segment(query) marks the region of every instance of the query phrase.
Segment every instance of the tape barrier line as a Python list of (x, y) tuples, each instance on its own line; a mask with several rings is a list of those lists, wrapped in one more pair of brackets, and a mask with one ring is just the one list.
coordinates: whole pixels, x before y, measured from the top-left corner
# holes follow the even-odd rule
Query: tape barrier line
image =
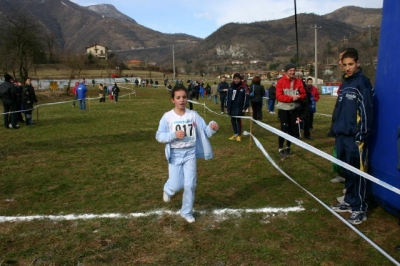
[[(352, 166), (347, 164), (336, 158), (317, 149), (312, 146), (277, 129), (273, 127), (247, 116), (233, 116), (237, 118), (249, 119), (256, 123), (263, 128), (294, 143), (299, 146), (334, 163), (341, 166), (366, 178), (400, 195), (400, 189), (392, 186)], [(333, 214), (354, 231), (369, 243), (377, 250), (383, 255), (396, 265), (400, 265), (399, 263), (376, 244), (357, 229), (349, 223), (341, 216), (320, 200), (315, 196), (300, 185), (292, 178), (283, 171), (275, 162), (264, 149), (259, 141), (252, 134), (245, 131), (243, 134), (251, 135), (257, 146), (276, 169), (280, 172), (286, 177), (302, 189), (319, 203), (330, 212)], [(205, 104), (197, 103), (199, 102), (191, 101), (195, 104), (204, 105), (205, 109), (210, 110)], [(215, 112), (211, 110), (212, 113), (216, 113)]]
[(205, 103), (200, 103), (196, 101), (190, 100), (187, 101), (190, 102), (194, 104), (201, 105), (207, 110), (212, 113), (219, 116), (223, 116), (227, 117), (229, 116), (225, 114), (221, 114), (214, 111), (207, 107)]
[(256, 145), (262, 152), (272, 165), (282, 174), (293, 183), (300, 188), (314, 199), (326, 209), (334, 215), (339, 219), (346, 225), (361, 237), (388, 259), (396, 265), (400, 265), (396, 260), (387, 253), (375, 243), (361, 232), (355, 227), (348, 222), (340, 215), (334, 211), (328, 206), (318, 198), (298, 183), (291, 177), (287, 174), (278, 166), (255, 136), (248, 132), (244, 130), (243, 135), (250, 135), (254, 141)]
[[(27, 111), (33, 110), (36, 108), (42, 107), (44, 106), (48, 106), (61, 104), (75, 102), (80, 100), (78, 99), (74, 100), (55, 102), (48, 103), (36, 105), (35, 106), (34, 108), (21, 110), (10, 112), (4, 113), (0, 113), (0, 115), (4, 115), (14, 113), (18, 113), (22, 112), (23, 113)], [(131, 93), (125, 94), (118, 97), (121, 98), (126, 97), (130, 95), (135, 95), (136, 97), (136, 91), (134, 91)], [(93, 98), (85, 98), (85, 100), (94, 100), (102, 98), (103, 97), (97, 97)], [(125, 88), (124, 86), (123, 88)], [(130, 89), (129, 87), (128, 89)]]
[(263, 128), (277, 135), (282, 137), (299, 146), (325, 159), (359, 175), (379, 185), (380, 185), (393, 192), (400, 195), (400, 189), (393, 186), (366, 173), (328, 154), (302, 141), (283, 132), (273, 127), (247, 116), (235, 116), (236, 118), (249, 119), (256, 123)]
[[(338, 159), (300, 140), (273, 127), (252, 118), (248, 116), (235, 116), (236, 118), (249, 119), (251, 120), (263, 128), (271, 132), (288, 140), (293, 143), (323, 158), (344, 168), (365, 178), (379, 185), (380, 185), (393, 192), (400, 195), (400, 189), (393, 186), (366, 173)], [(219, 115), (210, 109), (204, 104), (193, 101), (189, 101), (195, 104), (204, 105), (205, 108), (215, 114)]]
[[(323, 158), (344, 168), (365, 178), (379, 185), (380, 185), (393, 192), (400, 195), (400, 189), (395, 187), (364, 172), (336, 158), (300, 140), (273, 127), (252, 118), (248, 116), (235, 116), (236, 118), (249, 119), (251, 120), (263, 128), (271, 132), (288, 140), (293, 143)], [(193, 101), (189, 101), (195, 104), (204, 105), (205, 109), (206, 109), (215, 114), (219, 115), (210, 109), (204, 104)]]

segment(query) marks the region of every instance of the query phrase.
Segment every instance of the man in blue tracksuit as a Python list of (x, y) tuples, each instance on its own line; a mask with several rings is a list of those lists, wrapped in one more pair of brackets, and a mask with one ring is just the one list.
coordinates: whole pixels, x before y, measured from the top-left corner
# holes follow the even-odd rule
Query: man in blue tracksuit
[[(335, 112), (334, 124), (332, 125), (333, 133), (336, 139), (335, 142), (338, 160), (339, 159), (354, 167), (364, 171), (369, 139), (371, 133), (373, 120), (373, 100), (374, 90), (368, 78), (363, 75), (359, 68), (360, 64), (357, 51), (348, 51), (343, 54), (342, 59), (342, 66), (345, 73), (342, 85), (338, 95), (337, 104), (337, 109)], [(366, 187), (366, 181), (363, 177), (343, 168), (343, 174), (345, 178), (345, 184), (346, 192), (344, 202), (331, 208), (338, 212), (350, 212), (351, 216), (347, 221), (353, 224), (359, 224), (366, 220), (367, 205), (365, 201)]]
[(77, 87), (76, 91), (77, 99), (79, 100), (80, 104), (80, 109), (82, 110), (86, 110), (86, 94), (88, 90), (84, 82), (81, 82), (79, 86)]

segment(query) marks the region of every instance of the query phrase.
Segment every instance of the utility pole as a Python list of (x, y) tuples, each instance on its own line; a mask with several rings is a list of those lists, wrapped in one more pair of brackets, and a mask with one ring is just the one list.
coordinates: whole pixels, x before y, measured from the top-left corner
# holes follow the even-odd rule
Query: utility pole
[(369, 38), (370, 46), (372, 46), (373, 45), (371, 35), (371, 28), (376, 27), (375, 25), (369, 25), (365, 27), (361, 27), (364, 28), (369, 28)]
[(176, 77), (175, 70), (175, 63), (174, 48), (174, 44), (172, 47), (173, 61), (173, 78), (175, 81), (175, 75)]
[(317, 56), (317, 29), (323, 28), (321, 26), (313, 25), (315, 26), (310, 26), (311, 29), (315, 29), (315, 83), (317, 87), (318, 85), (318, 68), (317, 63), (318, 65)]

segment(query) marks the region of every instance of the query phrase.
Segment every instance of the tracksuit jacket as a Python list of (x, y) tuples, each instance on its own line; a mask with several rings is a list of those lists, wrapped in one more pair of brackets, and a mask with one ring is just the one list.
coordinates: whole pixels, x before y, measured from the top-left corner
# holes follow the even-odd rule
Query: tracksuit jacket
[[(186, 112), (190, 113), (193, 117), (193, 121), (195, 121), (196, 125), (195, 129), (196, 131), (196, 137), (197, 135), (195, 150), (196, 148), (196, 158), (203, 158), (206, 160), (213, 159), (213, 154), (211, 145), (208, 139), (217, 131), (211, 130), (210, 124), (214, 122), (213, 120), (207, 125), (202, 117), (196, 112), (192, 110), (186, 109)], [(171, 149), (170, 142), (176, 138), (175, 132), (170, 132), (169, 129), (168, 123), (164, 115), (160, 120), (159, 127), (156, 133), (156, 139), (161, 143), (166, 143), (165, 152), (165, 156), (170, 164), (170, 159)]]
[(364, 76), (362, 72), (360, 71), (349, 77), (345, 77), (341, 86), (340, 89), (337, 101), (337, 110), (335, 110), (334, 115), (333, 134), (336, 135), (355, 136), (355, 140), (363, 142), (367, 140), (371, 132), (373, 120), (373, 102), (374, 90), (368, 78)]
[(76, 91), (77, 97), (79, 100), (87, 98), (86, 97), (86, 93), (88, 90), (85, 84), (83, 82), (77, 87)]
[(242, 82), (238, 84), (232, 83), (228, 89), (227, 96), (225, 101), (225, 105), (227, 109), (228, 115), (233, 116), (243, 116), (244, 114), (243, 110), (246, 110), (249, 106), (249, 98), (247, 86)]

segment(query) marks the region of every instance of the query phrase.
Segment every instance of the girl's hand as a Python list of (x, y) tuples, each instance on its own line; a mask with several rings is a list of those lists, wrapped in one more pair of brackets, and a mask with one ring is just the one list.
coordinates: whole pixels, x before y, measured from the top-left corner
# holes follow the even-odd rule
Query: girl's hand
[(186, 133), (184, 131), (180, 130), (175, 132), (176, 138), (181, 139), (183, 139), (186, 135)]
[(210, 128), (215, 131), (217, 131), (219, 128), (218, 124), (215, 122), (214, 122), (210, 124)]

